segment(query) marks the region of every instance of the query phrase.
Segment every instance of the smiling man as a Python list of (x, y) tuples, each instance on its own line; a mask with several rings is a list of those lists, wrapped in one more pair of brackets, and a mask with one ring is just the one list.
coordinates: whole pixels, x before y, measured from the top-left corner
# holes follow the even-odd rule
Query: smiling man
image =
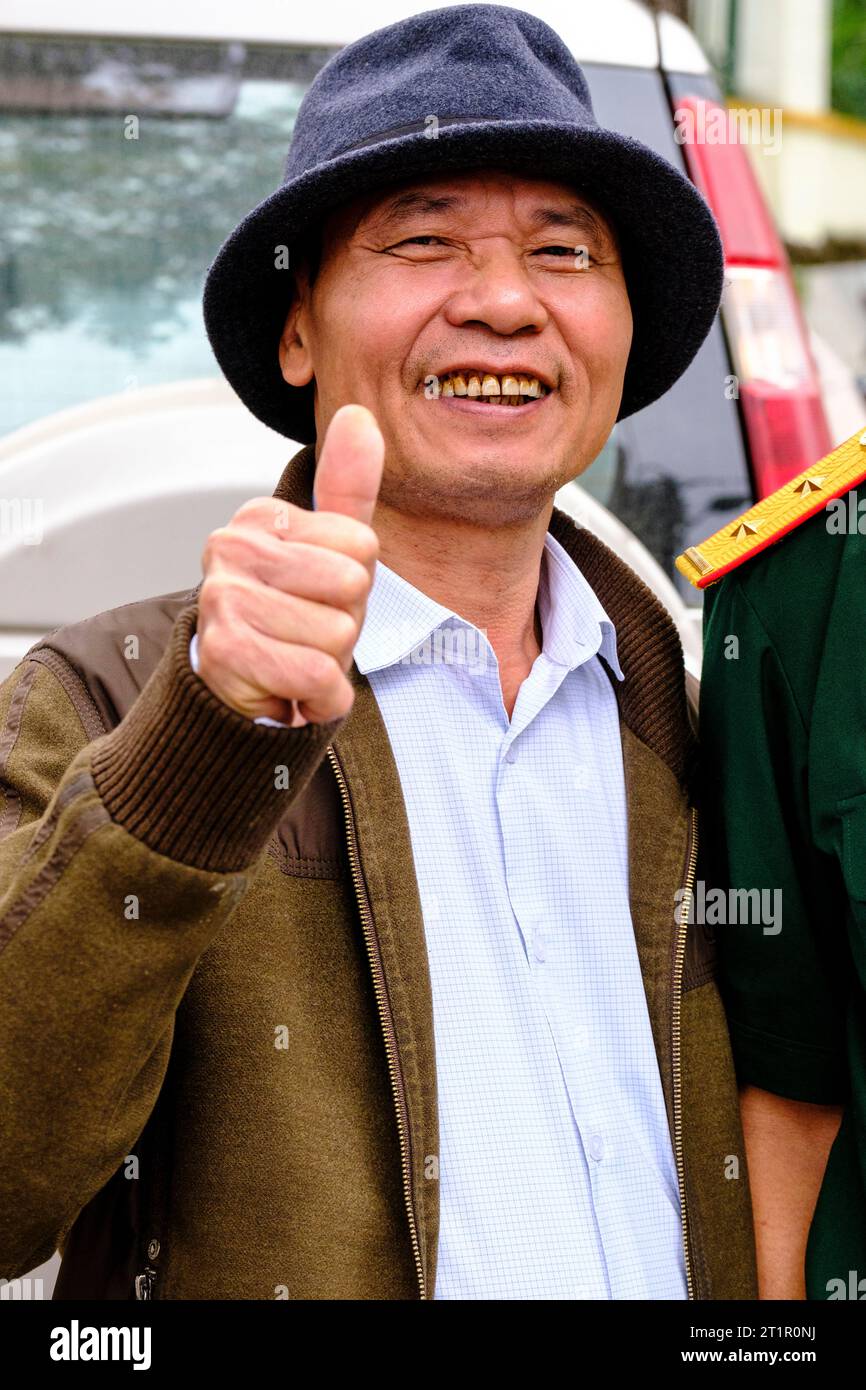
[(283, 184), (230, 235), (207, 274), (204, 316), (218, 362), (243, 401), (263, 421), (299, 444), (272, 496), (252, 499), (208, 541), (199, 588), (146, 600), (48, 635), (0, 688), (1, 791), (2, 1274), (15, 1277), (64, 1246), (56, 1297), (368, 1299), (722, 1299), (755, 1297), (754, 1245), (737, 1094), (710, 940), (675, 911), (694, 883), (698, 840), (692, 781), (695, 750), (678, 635), (668, 613), (618, 557), (554, 506), (555, 492), (595, 459), (615, 423), (661, 395), (685, 370), (712, 324), (723, 282), (718, 229), (691, 183), (646, 147), (596, 125), (583, 73), (554, 32), (534, 17), (505, 7), (470, 4), (408, 18), (342, 49), (320, 73), (300, 108)]
[(376, 499), (375, 526), (381, 560), (415, 587), (485, 632), (498, 661), (505, 709), (510, 718), (518, 691), (542, 648), (537, 606), (539, 568), (554, 493), (597, 458), (617, 416), (632, 336), (631, 310), (615, 231), (600, 212), (566, 185), (495, 169), (413, 181), (386, 195), (379, 192), (354, 199), (326, 219), (312, 287), (308, 268), (282, 334), (280, 360), (284, 379), (298, 389), (315, 383), (317, 417), (325, 425), (346, 400), (371, 409), (387, 441), (387, 464)]

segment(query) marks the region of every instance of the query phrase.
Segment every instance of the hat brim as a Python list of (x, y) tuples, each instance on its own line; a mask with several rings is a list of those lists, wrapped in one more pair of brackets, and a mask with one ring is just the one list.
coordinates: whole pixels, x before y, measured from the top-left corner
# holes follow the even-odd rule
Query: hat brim
[(211, 346), (225, 377), (249, 410), (271, 429), (302, 444), (316, 439), (312, 385), (299, 389), (285, 382), (278, 363), (278, 345), (294, 289), (291, 271), (281, 267), (279, 247), (296, 248), (308, 230), (328, 212), (357, 195), (411, 176), (478, 167), (498, 167), (567, 183), (600, 206), (617, 228), (633, 320), (633, 334), (618, 419), (623, 419), (660, 397), (685, 372), (708, 333), (720, 303), (724, 276), (723, 252), (716, 220), (696, 187), (666, 160), (639, 142), (611, 130), (538, 121), (446, 125), (433, 140), (419, 130), (348, 152), (287, 183), (252, 210), (224, 242), (207, 272), (203, 297), (204, 322)]

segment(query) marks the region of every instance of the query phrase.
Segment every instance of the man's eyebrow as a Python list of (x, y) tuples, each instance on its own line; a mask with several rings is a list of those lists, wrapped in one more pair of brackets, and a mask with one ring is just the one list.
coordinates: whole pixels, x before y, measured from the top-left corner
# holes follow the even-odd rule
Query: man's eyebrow
[(458, 195), (440, 195), (436, 196), (419, 192), (406, 192), (390, 198), (384, 206), (373, 218), (378, 229), (392, 228), (404, 223), (417, 214), (430, 215), (442, 212), (458, 210), (465, 205), (466, 200)]
[[(397, 195), (388, 200), (373, 220), (378, 231), (391, 231), (415, 217), (458, 211), (466, 206), (467, 199), (457, 194), (432, 195), (424, 192), (408, 191)], [(577, 202), (571, 202), (564, 206), (539, 206), (532, 211), (530, 221), (533, 228), (540, 231), (549, 227), (576, 230), (594, 237), (602, 242), (611, 241), (612, 235), (605, 224), (587, 205)]]
[(582, 231), (602, 243), (615, 240), (615, 236), (602, 219), (587, 206), (579, 203), (571, 203), (566, 207), (542, 207), (535, 209), (530, 219), (534, 228), (540, 230), (552, 227)]

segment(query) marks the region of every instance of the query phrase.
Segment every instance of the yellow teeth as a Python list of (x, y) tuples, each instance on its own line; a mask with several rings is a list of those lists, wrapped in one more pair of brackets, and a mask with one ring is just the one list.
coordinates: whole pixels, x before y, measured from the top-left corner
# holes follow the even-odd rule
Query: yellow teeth
[(536, 377), (505, 375), (501, 378), (489, 373), (454, 372), (442, 377), (437, 385), (436, 395), (489, 399), (493, 403), (520, 405), (523, 400), (538, 398), (548, 393), (549, 388), (543, 387)]

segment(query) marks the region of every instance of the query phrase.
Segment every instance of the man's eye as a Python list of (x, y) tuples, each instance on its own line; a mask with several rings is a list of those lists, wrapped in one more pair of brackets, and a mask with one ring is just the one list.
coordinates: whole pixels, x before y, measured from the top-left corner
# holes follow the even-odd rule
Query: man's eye
[[(584, 248), (576, 248), (572, 246), (552, 245), (547, 247), (539, 248), (533, 255), (555, 254), (558, 258), (575, 260), (579, 258), (584, 262), (594, 262), (595, 258), (588, 253)], [(432, 234), (424, 234), (405, 239), (390, 249), (398, 249), (403, 246), (415, 244), (417, 245), (446, 244), (443, 239)]]
[(565, 258), (578, 259), (591, 261), (595, 258), (591, 256), (582, 248), (577, 248), (570, 246), (560, 246), (555, 245), (541, 248), (534, 254), (544, 254), (557, 252), (562, 254), (560, 258)]

